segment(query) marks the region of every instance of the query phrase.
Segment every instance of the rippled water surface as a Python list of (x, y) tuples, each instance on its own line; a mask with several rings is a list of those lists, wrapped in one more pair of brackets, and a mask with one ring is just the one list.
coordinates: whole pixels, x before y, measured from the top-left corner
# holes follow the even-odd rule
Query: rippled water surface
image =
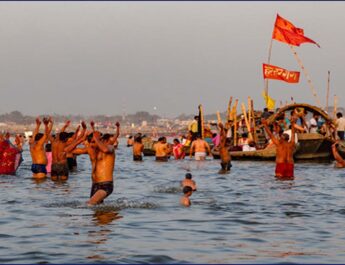
[[(301, 163), (295, 166), (295, 181), (276, 181), (273, 176), (275, 163), (271, 162), (234, 162), (231, 174), (219, 175), (219, 161), (210, 159), (204, 163), (187, 159), (183, 161), (155, 162), (153, 157), (144, 157), (144, 162), (133, 162), (130, 148), (125, 147), (123, 139), (117, 153), (115, 173), (115, 189), (103, 205), (90, 208), (86, 207), (91, 185), (89, 157), (85, 156), (78, 157), (78, 172), (71, 174), (69, 180), (63, 183), (54, 182), (49, 179), (39, 182), (31, 178), (31, 159), (26, 148), (24, 155), (25, 160), (15, 176), (1, 176), (0, 181), (1, 192), (0, 197), (0, 263), (287, 263), (344, 263), (345, 232), (343, 228), (345, 213), (345, 169), (335, 169), (332, 164)], [(192, 206), (187, 209), (179, 205), (180, 192), (179, 185), (188, 169), (192, 173), (199, 189), (191, 196)]]

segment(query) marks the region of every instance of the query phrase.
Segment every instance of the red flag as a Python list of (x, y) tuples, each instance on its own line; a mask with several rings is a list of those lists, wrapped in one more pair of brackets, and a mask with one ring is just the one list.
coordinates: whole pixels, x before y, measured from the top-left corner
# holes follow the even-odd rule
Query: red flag
[(263, 73), (264, 79), (272, 79), (284, 81), (290, 83), (297, 83), (299, 82), (300, 72), (293, 71), (289, 71), (285, 69), (275, 66), (267, 64), (263, 64)]
[(312, 40), (304, 36), (304, 32), (303, 29), (298, 28), (293, 25), (292, 23), (285, 19), (281, 17), (277, 14), (277, 17), (275, 22), (274, 29), (272, 34), (272, 38), (279, 41), (296, 46), (300, 46), (300, 44), (308, 42), (311, 43), (315, 44), (320, 48), (319, 44)]

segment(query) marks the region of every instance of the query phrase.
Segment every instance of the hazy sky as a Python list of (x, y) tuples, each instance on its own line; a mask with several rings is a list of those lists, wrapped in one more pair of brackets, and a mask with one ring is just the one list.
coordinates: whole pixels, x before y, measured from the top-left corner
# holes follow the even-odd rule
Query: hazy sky
[[(277, 13), (304, 30), (305, 35), (319, 43), (321, 48), (311, 44), (303, 44), (296, 49), (311, 77), (321, 101), (325, 105), (327, 81), (327, 70), (331, 71), (330, 105), (333, 105), (333, 94), (339, 95), (339, 105), (343, 106), (345, 77), (345, 2), (159, 2), (0, 2), (0, 113), (18, 110), (26, 114), (35, 115), (40, 113), (109, 114), (133, 113), (141, 110), (169, 117), (184, 113), (197, 113), (197, 104), (202, 103), (206, 113), (225, 110), (230, 94), (246, 102), (248, 94), (252, 97), (257, 108), (262, 108), (264, 104), (261, 94), (264, 87), (261, 64), (267, 62), (272, 30)], [(273, 80), (269, 82), (269, 92), (274, 99), (286, 101), (291, 95), (299, 102), (316, 103), (302, 71), (299, 84), (289, 84)], [(291, 70), (301, 71), (288, 45), (273, 41), (271, 64)]]

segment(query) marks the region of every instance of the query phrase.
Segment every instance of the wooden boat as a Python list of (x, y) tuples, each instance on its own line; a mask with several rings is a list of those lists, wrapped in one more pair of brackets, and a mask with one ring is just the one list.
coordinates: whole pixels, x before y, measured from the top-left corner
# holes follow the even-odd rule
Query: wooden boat
[[(312, 161), (328, 160), (332, 159), (332, 155), (331, 146), (333, 142), (331, 138), (322, 135), (318, 133), (297, 133), (298, 143), (295, 150), (294, 155), (294, 159), (297, 161), (301, 161), (305, 160)], [(262, 149), (254, 151), (230, 151), (230, 154), (233, 160), (275, 160), (275, 148), (271, 148), (269, 149)], [(326, 112), (319, 108), (308, 104), (291, 104), (281, 108), (278, 112), (274, 114), (268, 119), (268, 123), (271, 124), (283, 113), (296, 109), (296, 108), (318, 113), (324, 120), (332, 122), (332, 120)], [(213, 150), (212, 152), (214, 159), (220, 159), (219, 154), (217, 150)], [(340, 154), (345, 158), (345, 144), (342, 148), (338, 148)], [(258, 128), (257, 133), (259, 134), (264, 132)]]

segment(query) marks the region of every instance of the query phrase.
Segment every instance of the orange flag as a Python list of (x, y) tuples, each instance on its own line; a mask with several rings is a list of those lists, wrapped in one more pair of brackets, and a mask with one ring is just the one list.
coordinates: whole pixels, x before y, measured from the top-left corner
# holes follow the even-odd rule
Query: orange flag
[(292, 23), (285, 19), (281, 17), (277, 13), (277, 17), (275, 22), (274, 29), (272, 34), (272, 38), (279, 41), (296, 46), (300, 46), (300, 44), (308, 42), (311, 43), (315, 44), (320, 48), (319, 44), (312, 40), (304, 36), (304, 30), (300, 28), (295, 27)]
[(263, 64), (263, 73), (264, 79), (272, 79), (284, 81), (290, 83), (297, 83), (299, 82), (300, 72), (293, 71), (289, 71), (285, 69), (275, 66), (267, 64)]

